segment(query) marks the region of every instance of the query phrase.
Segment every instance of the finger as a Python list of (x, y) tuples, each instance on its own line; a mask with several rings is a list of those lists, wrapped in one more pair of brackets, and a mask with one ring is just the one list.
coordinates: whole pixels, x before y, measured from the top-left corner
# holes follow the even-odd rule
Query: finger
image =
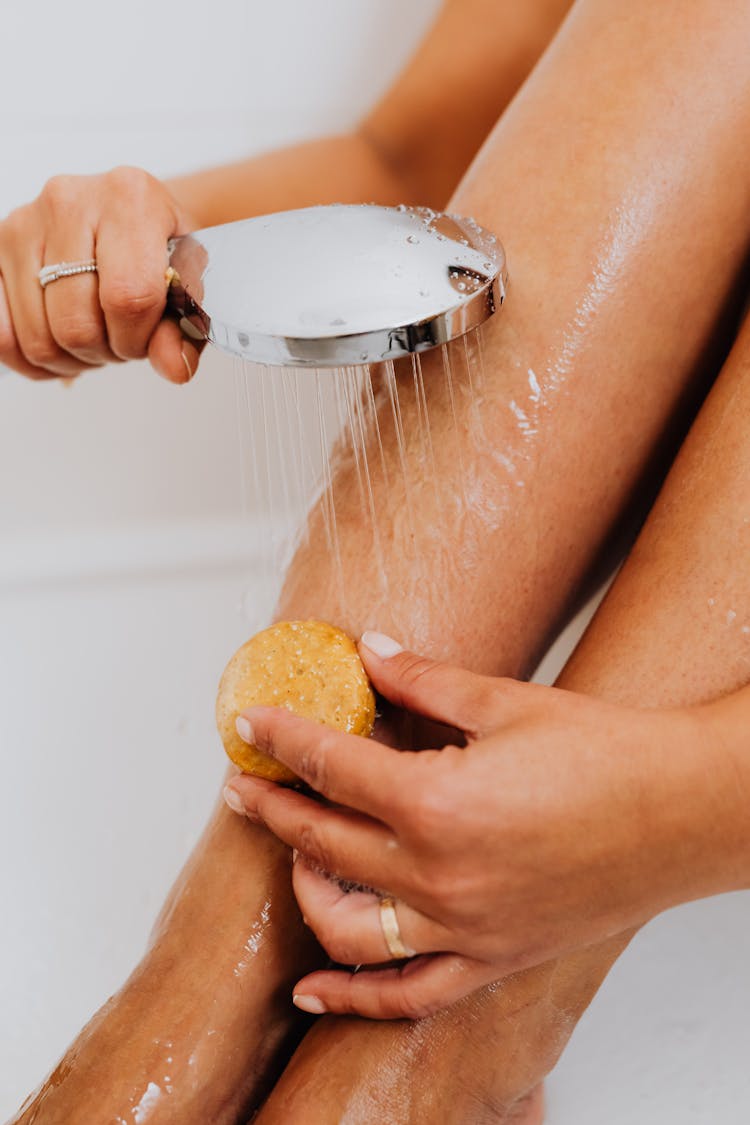
[(235, 807), (238, 796), (249, 818), (264, 823), (273, 834), (306, 857), (310, 862), (330, 873), (356, 883), (374, 882), (374, 886), (399, 885), (397, 893), (401, 892), (399, 849), (393, 846), (394, 835), (379, 822), (344, 809), (326, 806), (299, 792), (259, 778), (240, 775), (228, 781), (225, 792), (231, 807)]
[(148, 359), (158, 374), (171, 383), (182, 384), (189, 382), (196, 373), (204, 344), (189, 340), (183, 335), (175, 321), (166, 319), (159, 323), (150, 339), (148, 347)]
[(2, 262), (2, 273), (16, 340), (25, 361), (30, 367), (56, 375), (71, 376), (80, 373), (86, 365), (63, 350), (54, 339), (47, 318), (44, 293), (38, 278), (38, 272), (42, 265), (42, 246), (30, 242), (25, 248), (24, 257), (22, 261), (11, 251)]
[(107, 205), (96, 230), (96, 255), (99, 272), (99, 296), (105, 319), (110, 347), (122, 360), (146, 357), (149, 341), (161, 318), (166, 305), (167, 284), (165, 274), (167, 263), (167, 240), (179, 232), (180, 220), (149, 176), (135, 169), (124, 168), (116, 170), (107, 177)]
[[(333, 961), (346, 965), (377, 964), (392, 960), (393, 956), (387, 944), (381, 920), (381, 896), (366, 890), (348, 890), (316, 868), (300, 854), (293, 866), (293, 886), (303, 917)], [(450, 933), (442, 926), (432, 921), (402, 901), (397, 901), (395, 905), (400, 935), (408, 956), (452, 949)]]
[[(109, 347), (104, 317), (99, 300), (98, 274), (91, 272), (59, 279), (47, 285), (43, 292), (48, 323), (52, 336), (61, 349), (87, 365), (96, 366), (115, 361), (116, 357)], [(87, 223), (85, 212), (77, 216), (74, 211), (65, 227), (58, 225), (51, 230), (45, 248), (45, 264), (87, 261), (95, 257), (94, 231)]]
[(294, 988), (294, 1004), (301, 1009), (318, 1014), (325, 1012), (356, 1015), (372, 1019), (421, 1019), (449, 1006), (495, 978), (492, 968), (486, 964), (451, 954), (437, 954), (417, 958), (398, 967), (350, 973), (339, 971), (319, 971), (302, 978)]
[(250, 728), (240, 732), (243, 738), (264, 752), (287, 765), (312, 788), (334, 802), (360, 811), (389, 823), (394, 812), (408, 802), (414, 755), (389, 748), (374, 740), (337, 731), (320, 723), (293, 715), (284, 708), (255, 707), (245, 712), (241, 718), (248, 723)]
[(512, 682), (484, 676), (406, 651), (390, 638), (377, 633), (364, 632), (359, 644), (360, 654), (374, 686), (384, 697), (397, 706), (476, 736), (483, 731), (498, 724), (500, 712)]
[(58, 378), (53, 373), (35, 367), (29, 363), (21, 351), (16, 338), (11, 312), (8, 302), (2, 276), (0, 276), (0, 366), (4, 366), (28, 378), (41, 381)]
[(99, 294), (110, 345), (114, 353), (123, 360), (144, 358), (147, 354), (149, 339), (159, 323), (166, 305), (166, 234), (163, 243), (159, 237), (149, 240), (140, 236), (130, 245), (129, 230), (114, 219), (102, 224), (97, 235), (96, 253), (99, 270)]

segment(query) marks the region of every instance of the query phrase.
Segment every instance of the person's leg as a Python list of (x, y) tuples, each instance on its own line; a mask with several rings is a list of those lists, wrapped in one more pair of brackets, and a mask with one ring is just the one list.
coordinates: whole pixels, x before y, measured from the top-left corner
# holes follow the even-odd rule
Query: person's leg
[[(668, 706), (708, 701), (750, 682), (750, 320), (749, 316), (723, 371), (693, 427), (631, 554), (558, 681), (560, 686), (635, 706)], [(540, 1101), (526, 1102), (528, 1093), (551, 1068), (582, 1013), (630, 935), (625, 936), (518, 975), (470, 997), (452, 1009), (417, 1023), (376, 1024), (354, 1019), (322, 1018), (301, 1045), (258, 1120), (258, 1125), (379, 1121), (383, 1125), (515, 1121), (519, 1112), (528, 1123), (540, 1120)]]
[[(438, 496), (424, 483), (412, 508), (419, 529), (434, 523), (436, 535), (420, 534), (421, 564), (399, 548), (409, 518), (387, 399), (380, 414), (391, 484), (375, 481), (389, 600), (382, 599), (376, 548), (358, 507), (337, 488), (345, 607), (338, 598), (319, 520), (292, 568), (282, 613), (338, 619), (354, 633), (369, 625), (397, 631), (403, 641), (481, 669), (520, 675), (531, 667), (637, 483), (702, 356), (739, 266), (750, 213), (750, 151), (735, 142), (747, 129), (750, 101), (736, 92), (747, 71), (741, 46), (750, 16), (744, 4), (695, 5), (688, 31), (680, 4), (632, 3), (625, 14), (615, 0), (584, 0), (499, 127), (452, 206), (497, 230), (507, 245), (513, 280), (507, 307), (486, 330), (481, 414), (465, 373), (451, 399), (436, 356), (424, 360)], [(269, 836), (219, 810), (173, 897), (153, 948), (134, 977), (72, 1049), (47, 1094), (30, 1109), (25, 1120), (78, 1122), (130, 1113), (154, 1083), (160, 1090), (158, 1121), (233, 1121), (243, 1103), (255, 1104), (257, 1066), (291, 1030), (288, 984), (308, 964), (310, 941), (290, 900), (287, 856)], [(466, 1005), (437, 1031), (322, 1020), (304, 1052), (314, 1062), (317, 1044), (336, 1048), (318, 1056), (298, 1121), (335, 1120), (337, 1085), (349, 1092), (361, 1081), (359, 1104), (366, 1105), (372, 1085), (389, 1090), (392, 1108), (428, 1094), (406, 1063), (433, 1053), (435, 1074), (463, 1083), (472, 1113), (493, 1095), (502, 1026), (530, 1083), (547, 1065), (601, 978), (600, 958), (582, 955)], [(412, 481), (423, 475), (419, 442), (409, 441), (406, 452)], [(404, 431), (418, 434), (417, 409), (404, 398)], [(342, 456), (341, 479), (355, 481), (351, 464)], [(258, 948), (254, 969), (245, 966), (247, 945)], [(269, 917), (262, 944), (253, 940)], [(520, 1019), (531, 1012), (533, 1033)]]
[[(411, 620), (408, 598), (349, 619), (350, 626), (372, 625), (393, 631), (409, 644), (493, 671), (520, 671), (546, 630), (544, 615), (554, 613), (569, 586), (569, 566), (578, 566), (576, 532), (592, 544), (591, 525), (601, 514), (598, 505), (626, 493), (634, 478), (625, 467), (647, 436), (640, 408), (665, 376), (680, 380), (688, 365), (680, 327), (694, 329), (697, 308), (676, 277), (662, 287), (661, 268), (687, 235), (672, 264), (689, 260), (714, 277), (707, 289), (715, 294), (716, 247), (730, 256), (745, 249), (746, 222), (699, 251), (679, 205), (661, 227), (672, 193), (664, 172), (678, 174), (693, 157), (694, 133), (685, 151), (669, 108), (663, 109), (657, 137), (635, 117), (631, 100), (610, 124), (632, 176), (635, 167), (628, 139), (657, 170), (655, 179), (619, 179), (608, 163), (598, 188), (627, 185), (620, 202), (578, 189), (573, 206), (561, 204), (557, 175), (545, 182), (548, 199), (539, 203), (544, 220), (554, 213), (590, 283), (573, 285), (569, 320), (555, 321), (556, 291), (543, 303), (544, 286), (525, 274), (525, 249), (535, 248), (528, 270), (539, 268), (538, 243), (525, 223), (521, 239), (508, 242), (515, 283), (506, 313), (490, 331), (487, 349), (500, 395), (494, 425), (513, 394), (520, 403), (522, 382), (530, 367), (543, 387), (549, 409), (534, 412), (533, 421), (543, 438), (520, 463), (533, 496), (532, 513), (495, 484), (498, 541), (474, 557), (473, 588), (460, 590), (445, 580), (451, 571), (438, 543), (425, 571), (427, 587)], [(498, 1119), (545, 1074), (627, 938), (519, 976), (419, 1025), (379, 1025), (324, 1017), (307, 1037), (259, 1118), (263, 1125), (284, 1121), (472, 1122)], [(702, 643), (697, 625), (686, 612), (685, 588), (670, 587), (660, 572), (652, 590), (640, 547), (615, 590), (631, 588), (626, 622), (614, 594), (564, 680), (565, 686), (657, 703), (697, 697), (698, 678), (712, 675), (714, 688), (734, 683), (727, 653), (707, 645), (692, 662), (692, 646)], [(459, 197), (459, 206), (487, 221), (497, 213), (517, 219), (519, 200), (489, 198), (499, 179), (487, 173), (497, 150), (487, 148), (481, 178), (473, 177)], [(355, 558), (354, 530), (346, 573), (358, 566), (362, 586), (378, 591), (373, 544)], [(596, 433), (611, 409), (616, 420), (601, 461), (577, 425), (583, 417)], [(293, 580), (285, 609), (295, 613), (312, 612), (320, 593)], [(714, 579), (731, 560), (732, 527), (727, 537), (705, 542)], [(610, 61), (619, 55), (588, 51), (587, 83), (594, 85), (609, 59), (608, 84), (622, 76)], [(689, 587), (688, 523), (670, 532)], [(604, 232), (598, 256), (570, 215), (580, 206), (594, 231)], [(634, 42), (631, 57), (640, 74), (630, 76), (634, 101), (644, 98), (643, 55)], [(587, 115), (576, 159), (590, 170), (592, 118)], [(510, 159), (509, 183), (527, 181), (533, 157)], [(638, 649), (639, 665), (608, 636), (608, 621)], [(655, 332), (649, 348), (631, 335), (631, 324), (647, 319)], [(499, 132), (500, 141), (517, 126), (525, 106), (524, 93)], [(629, 26), (636, 39), (654, 43), (634, 16), (620, 17), (611, 26)], [(571, 138), (556, 138), (553, 125), (545, 145), (549, 161), (562, 163), (559, 147)], [(517, 304), (537, 292), (537, 306), (519, 326)], [(506, 435), (495, 447), (512, 460), (520, 445)], [(654, 629), (647, 618), (654, 599), (662, 599), (662, 616)], [(485, 449), (470, 467), (477, 476), (492, 462)], [(310, 583), (309, 555), (297, 558), (297, 573)], [(680, 42), (684, 83), (689, 85), (689, 53)], [(701, 55), (706, 28), (695, 27), (693, 45)], [(680, 13), (669, 5), (656, 18), (678, 22)], [(601, 95), (610, 115), (616, 106), (611, 88)], [(741, 661), (742, 635), (737, 631), (732, 662)], [(673, 104), (674, 114), (687, 114), (688, 96)], [(593, 24), (603, 8), (581, 5), (581, 21), (588, 6)], [(715, 424), (715, 405), (696, 432)], [(459, 455), (447, 436), (446, 464)], [(525, 140), (516, 135), (512, 154), (523, 153)], [(539, 535), (536, 559), (529, 536)], [(359, 507), (353, 506), (348, 518), (354, 525)], [(564, 49), (575, 40), (572, 23)], [(476, 539), (491, 543), (483, 527)], [(671, 483), (660, 512), (677, 486)], [(393, 522), (405, 509), (394, 504)], [(599, 204), (613, 216), (604, 222)], [(471, 545), (472, 519), (465, 516)], [(641, 543), (654, 544), (651, 530)], [(667, 663), (671, 676), (658, 678)]]

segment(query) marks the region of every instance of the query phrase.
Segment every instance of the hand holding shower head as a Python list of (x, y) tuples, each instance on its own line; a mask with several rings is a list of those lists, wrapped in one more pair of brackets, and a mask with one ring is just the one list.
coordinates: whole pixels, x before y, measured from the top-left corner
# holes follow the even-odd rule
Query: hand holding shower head
[(170, 264), (174, 272), (167, 305), (188, 335), (207, 340), (231, 353), (262, 364), (320, 368), (375, 363), (438, 346), (478, 326), (503, 304), (507, 280), (504, 253), (496, 238), (473, 221), (417, 208), (338, 204), (277, 213), (202, 230), (170, 241)]

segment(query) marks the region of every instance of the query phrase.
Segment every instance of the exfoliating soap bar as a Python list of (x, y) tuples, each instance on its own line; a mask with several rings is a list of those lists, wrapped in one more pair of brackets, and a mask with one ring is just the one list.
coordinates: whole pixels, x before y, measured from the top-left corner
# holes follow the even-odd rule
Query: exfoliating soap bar
[(276, 781), (292, 782), (299, 779), (288, 767), (244, 742), (237, 733), (235, 723), (239, 714), (251, 706), (285, 707), (296, 715), (318, 721), (338, 730), (368, 737), (372, 732), (375, 716), (375, 697), (354, 643), (345, 632), (325, 622), (311, 620), (278, 623), (255, 635), (236, 652), (227, 665), (219, 686), (216, 708), (217, 726), (227, 755), (244, 772)]

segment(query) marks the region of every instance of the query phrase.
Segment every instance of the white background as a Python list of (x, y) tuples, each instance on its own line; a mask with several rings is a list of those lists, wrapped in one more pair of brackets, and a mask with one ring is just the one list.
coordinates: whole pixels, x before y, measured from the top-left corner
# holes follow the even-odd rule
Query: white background
[[(240, 608), (264, 547), (242, 507), (231, 364), (210, 355), (197, 382), (183, 390), (165, 386), (139, 364), (91, 375), (70, 391), (0, 373), (0, 1118), (11, 1112), (96, 1007), (119, 985), (139, 955), (159, 903), (207, 814), (223, 765), (211, 717), (217, 675), (248, 629)], [(436, 10), (436, 0), (278, 0), (216, 0), (210, 5), (42, 0), (3, 6), (0, 81), (0, 215), (35, 194), (49, 175), (134, 163), (162, 176), (349, 126), (387, 84)], [(551, 1125), (745, 1123), (750, 1115), (750, 1078), (746, 1047), (748, 898), (734, 896), (674, 912), (652, 926), (623, 958), (582, 1024), (550, 1084)]]

